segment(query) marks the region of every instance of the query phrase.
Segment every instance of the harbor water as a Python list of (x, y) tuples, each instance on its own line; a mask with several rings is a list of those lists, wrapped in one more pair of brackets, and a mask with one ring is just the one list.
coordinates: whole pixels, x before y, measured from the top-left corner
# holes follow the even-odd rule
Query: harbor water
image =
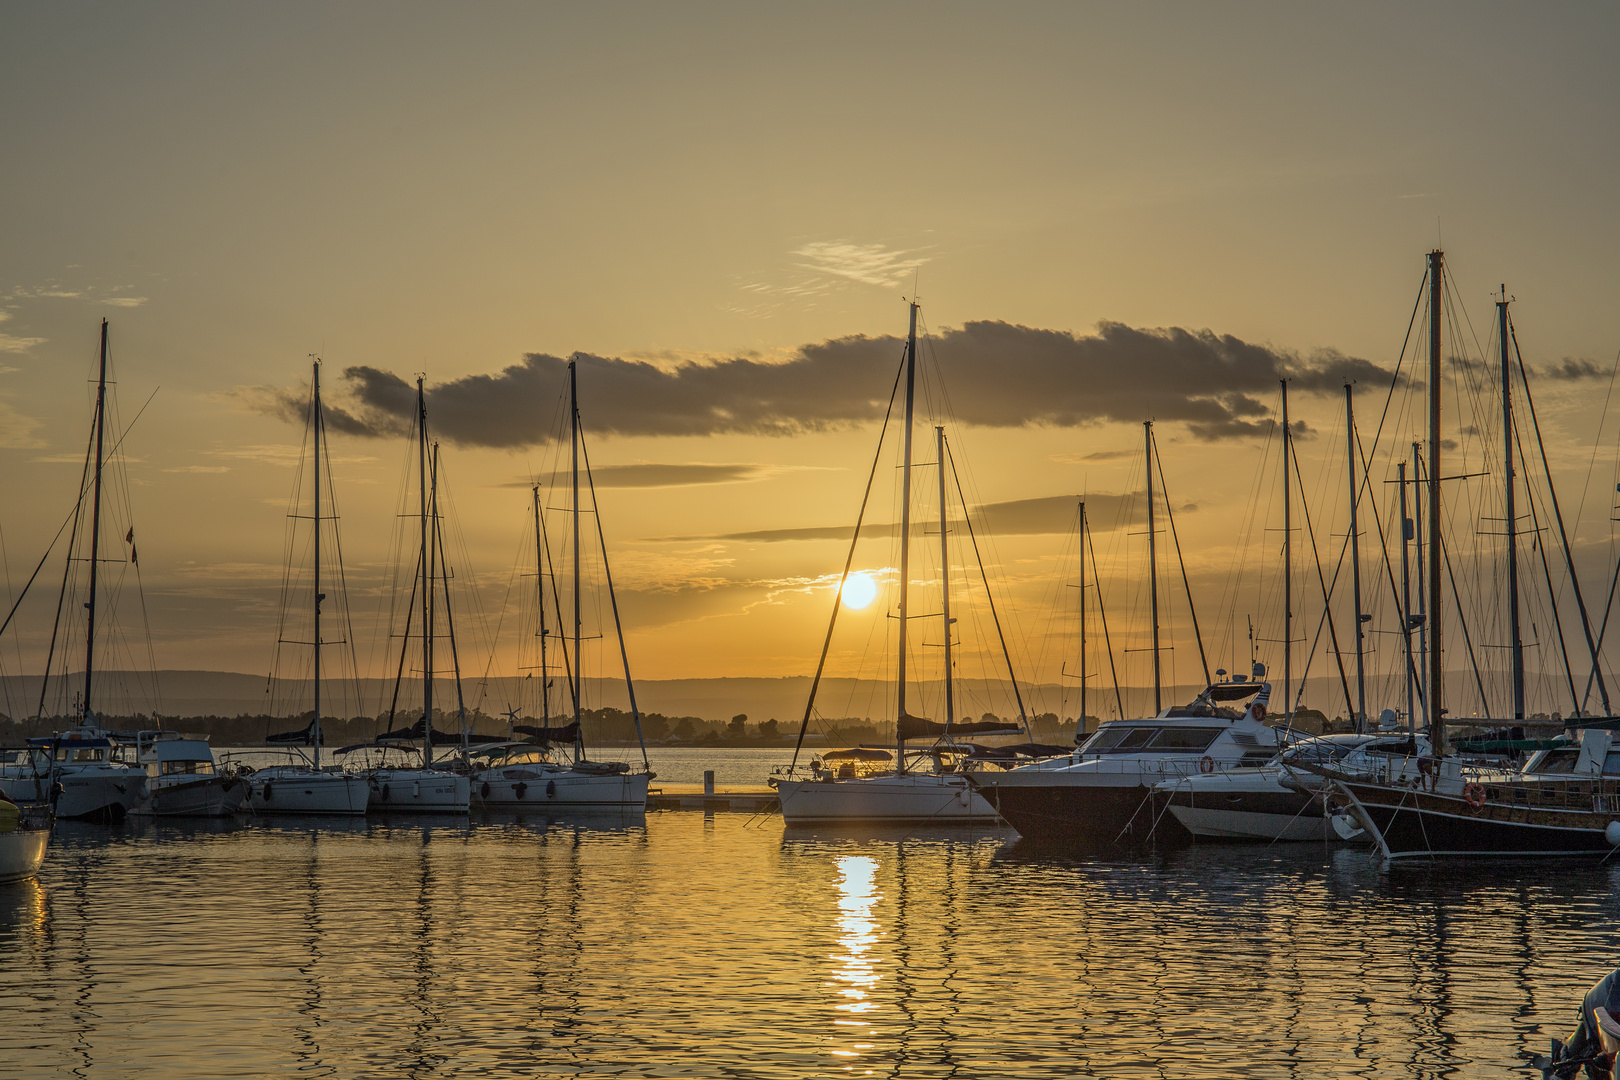
[(660, 813), (632, 816), (127, 823), (115, 829), (61, 822), (40, 879), (0, 889), (0, 1076), (171, 1077), (1070, 1077), (1505, 1077), (1569, 1028), (1584, 989), (1615, 966), (1620, 865), (1379, 866), (1362, 847), (1199, 847), (1170, 855), (1077, 860), (1028, 851), (1006, 830), (879, 829), (785, 830), (780, 817)]

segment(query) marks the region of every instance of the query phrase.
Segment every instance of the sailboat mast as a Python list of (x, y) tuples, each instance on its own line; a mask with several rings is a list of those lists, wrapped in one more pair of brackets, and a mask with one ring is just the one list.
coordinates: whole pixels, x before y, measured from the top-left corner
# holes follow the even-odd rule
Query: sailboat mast
[(1086, 505), (1084, 500), (1079, 500), (1079, 531), (1078, 536), (1079, 558), (1079, 610), (1080, 614), (1079, 637), (1079, 656), (1080, 662), (1079, 681), (1080, 693), (1079, 726), (1076, 737), (1083, 735), (1086, 729), (1087, 680), (1086, 663), (1086, 607), (1085, 596), (1086, 582), (1085, 578), (1086, 570)]
[(1355, 731), (1362, 732), (1366, 723), (1366, 713), (1363, 627), (1366, 620), (1362, 606), (1358, 520), (1358, 494), (1356, 474), (1356, 441), (1353, 406), (1353, 389), (1351, 383), (1345, 383), (1347, 427), (1347, 472), (1350, 502), (1350, 533), (1349, 540), (1351, 551), (1357, 685), (1357, 714), (1354, 720)]
[(103, 318), (101, 327), (99, 372), (96, 411), (96, 439), (89, 582), (86, 623), (86, 653), (83, 698), (81, 709), (82, 716), (87, 722), (92, 718), (91, 706), (98, 571), (104, 448), (106, 380), (108, 349), (108, 321)]
[(534, 484), (532, 489), (535, 529), (537, 580), (537, 600), (538, 604), (542, 709), (543, 722), (549, 723), (549, 676), (547, 666), (547, 631), (545, 619), (545, 572), (539, 484)]
[(1154, 511), (1152, 421), (1144, 421), (1146, 456), (1147, 528), (1149, 552), (1150, 608), (1154, 694), (1153, 716), (1162, 712), (1162, 689), (1156, 561), (1156, 547)]
[(908, 713), (906, 704), (909, 597), (909, 549), (911, 510), (911, 481), (916, 355), (916, 329), (918, 305), (912, 301), (906, 352), (906, 379), (903, 450), (899, 617), (897, 676), (897, 770), (905, 772), (905, 740), (903, 732)]
[(1284, 631), (1283, 698), (1285, 715), (1292, 716), (1294, 708), (1291, 673), (1292, 649), (1292, 628), (1291, 489), (1289, 469), (1291, 442), (1288, 402), (1288, 382), (1283, 378), (1281, 384), (1281, 403), (1283, 464), (1282, 468), (1284, 533), (1283, 544), (1284, 576)]
[(1411, 609), (1411, 591), (1409, 547), (1415, 531), (1408, 507), (1407, 476), (1407, 463), (1403, 460), (1398, 467), (1402, 547), (1402, 588), (1401, 605), (1402, 633), (1405, 650), (1407, 713), (1409, 733), (1415, 735), (1415, 699), (1414, 692), (1415, 670), (1412, 642), (1413, 623)]
[(320, 364), (318, 360), (312, 364), (312, 416), (314, 480), (313, 519), (313, 666), (313, 716), (311, 728), (314, 753), (314, 767), (319, 771), (321, 740), (320, 712), (321, 646), (321, 603), (324, 597), (320, 590), (321, 550), (321, 444), (322, 422), (319, 382)]
[(1429, 254), (1430, 299), (1429, 420), (1428, 504), (1429, 530), (1429, 599), (1427, 612), (1430, 634), (1428, 661), (1429, 683), (1426, 700), (1429, 717), (1432, 753), (1437, 757), (1445, 757), (1446, 749), (1442, 645), (1441, 566), (1441, 367), (1444, 254), (1437, 248)]
[(433, 573), (429, 523), (430, 507), (424, 379), (418, 376), (419, 484), (420, 550), (422, 607), (424, 702), (423, 707), (423, 768), (431, 767), (433, 683), (433, 662), (432, 655), (433, 633), (432, 581)]
[(1507, 565), (1514, 717), (1522, 720), (1525, 716), (1524, 661), (1521, 631), (1517, 556), (1514, 455), (1513, 450), (1513, 426), (1508, 327), (1508, 300), (1503, 283), (1501, 299), (1497, 302), (1501, 353), (1501, 380)]
[(1416, 677), (1425, 727), (1429, 727), (1430, 717), (1428, 682), (1428, 604), (1425, 586), (1425, 568), (1424, 557), (1425, 547), (1423, 521), (1422, 448), (1419, 442), (1413, 441), (1412, 446), (1413, 476), (1412, 483), (1413, 538), (1416, 549), (1415, 567), (1418, 608), (1416, 621), (1418, 631)]
[(948, 732), (954, 716), (953, 670), (952, 651), (952, 620), (950, 608), (949, 569), (945, 471), (945, 443), (943, 426), (936, 426), (936, 439), (939, 481), (939, 506), (942, 594), (942, 617), (944, 632), (944, 662), (945, 724)]
[[(570, 405), (572, 509), (573, 513), (573, 631), (575, 666), (575, 678), (572, 685), (573, 723), (578, 724), (581, 718), (581, 698), (583, 678), (583, 667), (581, 661), (582, 620), (581, 607), (581, 557), (580, 553), (581, 533), (579, 495), (579, 416), (577, 400), (576, 363), (571, 359), (568, 364)], [(576, 737), (576, 755), (582, 743), (582, 737)]]

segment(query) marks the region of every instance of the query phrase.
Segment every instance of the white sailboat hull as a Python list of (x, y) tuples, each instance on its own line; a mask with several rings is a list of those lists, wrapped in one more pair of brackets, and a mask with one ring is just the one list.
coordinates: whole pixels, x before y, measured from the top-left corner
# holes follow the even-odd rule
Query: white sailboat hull
[(20, 830), (0, 835), (0, 883), (22, 880), (33, 877), (41, 867), (47, 848), (49, 831), (44, 829)]
[(320, 772), (302, 768), (272, 767), (256, 771), (249, 780), (250, 795), (247, 807), (256, 814), (293, 814), (360, 815), (367, 812), (371, 791), (366, 777), (352, 774)]
[(493, 810), (550, 807), (645, 808), (650, 777), (647, 772), (608, 774), (579, 773), (565, 768), (555, 769), (526, 765), (518, 767), (491, 769), (477, 775), (473, 781), (477, 804), (483, 809)]
[(971, 788), (960, 775), (913, 774), (891, 775), (870, 778), (781, 780), (775, 782), (783, 818), (788, 825), (817, 822), (892, 822), (946, 824), (994, 823), (998, 818), (995, 809)]
[(393, 769), (374, 772), (369, 779), (367, 810), (374, 812), (445, 813), (464, 814), (469, 812), (470, 782), (468, 777), (444, 771), (415, 769)]

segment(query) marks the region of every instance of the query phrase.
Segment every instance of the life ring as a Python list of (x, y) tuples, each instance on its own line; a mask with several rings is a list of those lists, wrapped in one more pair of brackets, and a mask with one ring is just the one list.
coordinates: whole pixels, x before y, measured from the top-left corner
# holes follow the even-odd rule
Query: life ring
[(1263, 723), (1266, 719), (1267, 715), (1267, 710), (1265, 704), (1257, 702), (1253, 706), (1253, 711), (1256, 721)]
[(1486, 800), (1486, 792), (1484, 787), (1478, 783), (1470, 782), (1463, 787), (1463, 797), (1472, 810), (1476, 812), (1484, 808)]
[(1215, 762), (1211, 756), (1206, 755), (1201, 758), (1199, 765), (1199, 769), (1202, 774), (1212, 774), (1215, 770)]

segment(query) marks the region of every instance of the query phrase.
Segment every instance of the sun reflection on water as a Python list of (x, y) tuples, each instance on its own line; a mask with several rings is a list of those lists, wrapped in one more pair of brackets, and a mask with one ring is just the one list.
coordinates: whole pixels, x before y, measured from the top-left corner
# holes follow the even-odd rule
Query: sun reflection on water
[[(879, 865), (876, 859), (865, 856), (846, 856), (836, 859), (840, 874), (837, 927), (840, 935), (838, 941), (844, 951), (829, 957), (836, 965), (833, 980), (843, 1001), (834, 1008), (857, 1019), (834, 1020), (837, 1026), (869, 1028), (869, 1015), (879, 1008), (871, 995), (882, 978), (877, 970), (880, 960), (873, 955), (873, 949), (882, 934), (872, 909), (883, 898), (876, 881)], [(844, 1058), (861, 1057), (859, 1050), (871, 1048), (871, 1043), (856, 1043), (854, 1049), (837, 1049), (830, 1051), (833, 1056)]]

